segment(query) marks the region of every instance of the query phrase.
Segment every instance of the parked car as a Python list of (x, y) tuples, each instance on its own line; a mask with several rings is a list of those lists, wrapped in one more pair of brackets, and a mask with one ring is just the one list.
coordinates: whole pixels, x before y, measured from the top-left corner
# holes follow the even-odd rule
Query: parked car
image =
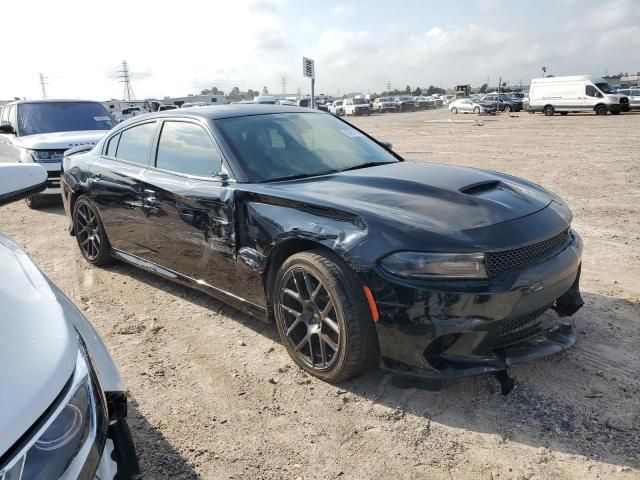
[(448, 107), (450, 112), (454, 114), (461, 113), (474, 113), (478, 114), (483, 113), (494, 113), (496, 110), (496, 104), (492, 102), (485, 102), (468, 98), (462, 98), (450, 103)]
[(158, 105), (158, 112), (173, 110), (175, 110), (179, 108), (177, 105), (168, 104)]
[(206, 106), (210, 105), (205, 102), (185, 102), (179, 107), (181, 108), (185, 108), (200, 107)]
[(481, 98), (482, 102), (491, 102), (495, 103), (497, 107), (500, 111), (509, 112), (518, 112), (522, 110), (522, 101), (514, 98), (506, 94), (491, 93)]
[(618, 89), (616, 93), (619, 95), (627, 97), (629, 102), (629, 109), (640, 109), (640, 86), (638, 87), (633, 87), (621, 89)]
[(290, 107), (225, 105), (133, 119), (117, 126), (89, 152), (70, 154), (64, 158), (63, 196), (71, 230), (87, 263), (104, 266), (114, 258), (215, 296), (254, 316), (275, 322), (284, 346), (299, 367), (328, 382), (341, 382), (379, 363), (399, 375), (436, 379), (495, 372), (569, 348), (576, 341), (576, 326), (542, 315), (551, 308), (564, 318), (582, 306), (579, 290), (582, 240), (571, 227), (572, 213), (558, 196), (528, 181), (490, 171), (404, 160), (386, 145), (339, 118), (316, 110)]
[(397, 105), (397, 111), (402, 112), (412, 112), (417, 110), (417, 107), (413, 97), (405, 96), (394, 96), (394, 101)]
[(296, 102), (290, 100), (284, 99), (279, 99), (276, 101), (276, 105), (294, 106), (298, 106)]
[(427, 97), (423, 96), (415, 96), (414, 99), (416, 106), (418, 110), (425, 110), (433, 107), (434, 106), (434, 102)]
[(37, 163), (43, 166), (48, 173), (47, 188), (41, 193), (26, 197), (26, 203), (31, 208), (39, 208), (45, 204), (48, 199), (60, 197), (60, 175), (62, 156), (67, 149), (81, 145), (93, 145), (117, 123), (101, 103), (90, 101), (68, 100), (53, 100), (9, 102), (0, 109), (0, 163)]
[(360, 115), (370, 115), (371, 111), (369, 102), (365, 99), (359, 98), (349, 98), (344, 100), (343, 107), (345, 115), (351, 115), (355, 116)]
[(372, 110), (379, 113), (390, 112), (398, 112), (398, 105), (392, 97), (379, 97), (374, 100)]
[(542, 112), (547, 116), (551, 116), (557, 112), (563, 115), (573, 112), (580, 112), (589, 111), (594, 112), (598, 115), (605, 115), (609, 112), (616, 114), (629, 110), (629, 99), (625, 96), (617, 94), (614, 88), (601, 78), (583, 75), (582, 76), (549, 77), (533, 79), (531, 83), (529, 97), (529, 111), (536, 112)]
[(146, 113), (148, 113), (141, 108), (142, 107), (128, 107), (130, 108), (125, 108), (121, 110), (120, 122), (121, 121), (122, 121), (132, 117)]
[[(140, 473), (134, 447), (127, 423), (127, 398), (125, 384), (98, 333), (71, 301), (42, 273), (29, 257), (15, 242), (0, 234), (0, 337), (2, 341), (0, 379), (2, 389), (0, 396), (0, 478), (4, 480), (55, 479), (137, 479)], [(46, 189), (48, 173), (38, 164), (0, 164), (0, 206)]]
[(329, 106), (329, 113), (330, 113), (337, 116), (341, 116), (345, 114), (343, 105), (344, 101), (342, 100), (336, 100), (331, 104)]

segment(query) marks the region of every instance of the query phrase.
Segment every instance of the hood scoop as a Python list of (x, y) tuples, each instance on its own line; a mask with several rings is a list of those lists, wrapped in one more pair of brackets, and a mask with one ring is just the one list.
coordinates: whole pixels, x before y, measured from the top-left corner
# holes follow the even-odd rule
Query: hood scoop
[(462, 188), (459, 191), (464, 194), (471, 195), (478, 195), (500, 188), (504, 188), (505, 186), (501, 181), (495, 180), (491, 180), (472, 184)]

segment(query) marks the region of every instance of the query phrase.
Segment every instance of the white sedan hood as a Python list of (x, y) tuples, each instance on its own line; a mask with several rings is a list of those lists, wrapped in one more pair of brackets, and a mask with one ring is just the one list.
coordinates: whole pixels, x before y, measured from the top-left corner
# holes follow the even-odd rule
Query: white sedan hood
[(103, 130), (92, 130), (90, 131), (59, 132), (22, 136), (14, 140), (14, 145), (28, 149), (39, 150), (51, 149), (52, 150), (65, 150), (73, 147), (90, 144), (95, 145), (109, 131)]
[(76, 334), (65, 319), (62, 309), (47, 280), (26, 254), (12, 241), (0, 234), (0, 456), (6, 452), (34, 423), (54, 401), (69, 379), (74, 369), (78, 346)]

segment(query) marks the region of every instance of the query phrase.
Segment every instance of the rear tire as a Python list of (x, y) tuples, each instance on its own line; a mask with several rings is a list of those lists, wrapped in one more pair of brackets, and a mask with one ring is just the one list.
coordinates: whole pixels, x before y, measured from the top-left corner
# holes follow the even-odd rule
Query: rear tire
[(81, 252), (86, 261), (94, 265), (99, 266), (107, 265), (113, 262), (113, 258), (111, 255), (111, 247), (102, 222), (95, 206), (91, 200), (83, 195), (76, 200), (73, 211), (73, 221), (75, 236)]
[(458, 113), (458, 111), (456, 107), (452, 107), (451, 109), (451, 113), (456, 114)]
[(596, 115), (606, 115), (607, 113), (607, 107), (604, 105), (599, 105), (595, 107), (595, 111)]
[(555, 112), (554, 107), (550, 105), (548, 105), (544, 107), (543, 112), (545, 116), (553, 116)]
[(271, 295), (276, 323), (280, 337), (289, 354), (298, 365), (310, 374), (330, 383), (338, 383), (359, 375), (377, 363), (379, 358), (379, 351), (374, 322), (360, 282), (350, 268), (338, 257), (321, 249), (295, 254), (284, 261), (277, 274)]
[(480, 113), (480, 109), (479, 107), (475, 107), (473, 111), (475, 114), (479, 114)]
[(512, 111), (512, 107), (509, 105), (505, 105), (504, 108), (504, 112), (506, 113), (510, 113)]

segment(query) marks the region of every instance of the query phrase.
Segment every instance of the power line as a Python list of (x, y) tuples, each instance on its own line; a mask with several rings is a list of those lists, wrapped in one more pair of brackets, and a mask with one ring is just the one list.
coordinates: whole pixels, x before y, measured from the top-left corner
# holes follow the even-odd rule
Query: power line
[(42, 99), (47, 99), (46, 86), (49, 84), (45, 81), (49, 78), (45, 77), (43, 73), (39, 73), (40, 82), (42, 95)]
[(130, 75), (127, 63), (124, 59), (122, 65), (122, 69), (118, 73), (118, 78), (120, 78), (119, 82), (124, 84), (124, 88), (123, 97), (128, 101), (135, 100), (135, 95), (131, 84)]

